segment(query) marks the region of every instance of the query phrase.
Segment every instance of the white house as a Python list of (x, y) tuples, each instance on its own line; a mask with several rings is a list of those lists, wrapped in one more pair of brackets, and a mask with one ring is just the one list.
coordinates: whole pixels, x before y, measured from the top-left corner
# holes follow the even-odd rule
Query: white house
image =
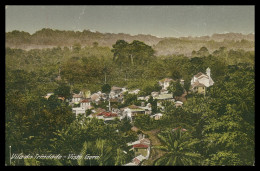
[(96, 102), (98, 102), (99, 101), (101, 97), (100, 95), (101, 94), (95, 93), (91, 95), (91, 101)]
[(72, 103), (78, 103), (82, 100), (83, 96), (82, 92), (78, 93), (80, 94), (73, 94), (72, 99)]
[(214, 82), (211, 77), (210, 72), (210, 68), (207, 68), (206, 70), (206, 74), (204, 74), (200, 72), (198, 74), (194, 75), (192, 79), (191, 80), (191, 86), (192, 86), (196, 83), (200, 83), (206, 86), (207, 87), (209, 87), (213, 85), (214, 83)]
[(83, 108), (84, 107), (87, 111), (87, 109), (91, 109), (92, 108), (91, 104), (91, 100), (89, 99), (83, 99), (80, 103), (80, 107), (82, 107)]
[(158, 97), (159, 96), (159, 92), (151, 92), (151, 96), (154, 97)]
[(151, 115), (150, 117), (155, 119), (156, 120), (162, 119), (160, 118), (164, 115), (160, 113), (156, 113), (158, 114)]
[(146, 110), (138, 106), (132, 105), (130, 106), (129, 106), (123, 109), (122, 115), (128, 116), (127, 117), (131, 122), (135, 116), (145, 114), (148, 112)]
[(135, 166), (140, 165), (141, 161), (145, 160), (149, 160), (148, 159), (150, 155), (150, 149), (151, 151), (150, 144), (150, 140), (146, 138), (145, 139), (145, 135), (139, 134), (138, 137), (139, 137), (137, 141), (133, 142), (131, 142), (127, 143), (128, 146), (132, 146), (133, 147), (129, 150), (134, 150), (135, 155), (136, 157), (132, 159), (133, 160), (129, 163), (125, 164), (125, 166), (131, 166), (129, 165)]
[(162, 100), (168, 100), (173, 99), (173, 97), (172, 93), (168, 94), (159, 94), (158, 96), (154, 97), (153, 98), (153, 99)]
[(139, 93), (140, 89), (138, 89), (130, 91), (127, 93), (131, 94), (135, 94), (135, 95)]
[(175, 104), (176, 107), (182, 107), (183, 103), (184, 102), (178, 101), (176, 101)]
[(123, 92), (123, 88), (119, 87), (112, 86), (114, 87), (111, 88), (110, 95), (109, 93), (110, 98), (116, 98), (121, 96), (119, 95)]
[(84, 114), (84, 116), (86, 116), (85, 111), (86, 111), (85, 107), (78, 107), (76, 108), (72, 108), (72, 112), (76, 114), (76, 118), (77, 118), (79, 114)]
[(174, 80), (170, 78), (166, 78), (164, 79), (163, 79), (159, 81), (159, 85), (162, 86), (162, 89), (167, 90), (167, 89), (172, 81)]

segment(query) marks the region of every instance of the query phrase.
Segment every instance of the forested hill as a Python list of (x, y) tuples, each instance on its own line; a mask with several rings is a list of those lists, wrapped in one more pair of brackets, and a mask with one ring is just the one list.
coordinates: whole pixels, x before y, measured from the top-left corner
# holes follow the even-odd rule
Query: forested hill
[(31, 35), (29, 33), (15, 30), (16, 31), (8, 32), (6, 34), (6, 47), (14, 48), (29, 49), (40, 48), (38, 49), (49, 47), (58, 46), (62, 47), (66, 46), (69, 47), (76, 43), (80, 43), (82, 47), (83, 46), (92, 46), (93, 43), (96, 42), (101, 46), (113, 47), (111, 46), (116, 43), (117, 40), (124, 40), (128, 42), (132, 42), (134, 40), (138, 40), (142, 41), (148, 45), (153, 46), (151, 45), (155, 45), (164, 38), (160, 38), (150, 35), (143, 35), (141, 34), (132, 36), (132, 35), (122, 33), (116, 34), (112, 33), (108, 33), (92, 32), (88, 30), (85, 30), (81, 32), (77, 31), (76, 32), (72, 31), (66, 31), (47, 29), (43, 29), (38, 31)]
[(140, 35), (131, 35), (122, 33), (116, 34), (112, 33), (108, 33), (92, 32), (88, 30), (85, 30), (81, 32), (77, 31), (66, 31), (47, 29), (43, 29), (36, 32), (32, 35), (26, 32), (16, 30), (11, 32), (6, 32), (6, 47), (15, 48), (26, 49), (24, 50), (35, 49), (50, 48), (59, 46), (62, 47), (66, 46), (69, 47), (76, 43), (80, 43), (82, 47), (83, 46), (92, 46), (94, 42), (97, 42), (99, 46), (105, 46), (111, 48), (114, 43), (118, 40), (124, 40), (128, 42), (132, 42), (134, 40), (138, 40), (143, 42), (148, 45), (152, 46), (156, 51), (156, 55), (184, 54), (185, 55), (190, 56), (193, 50), (197, 51), (203, 46), (207, 48), (211, 52), (212, 52), (224, 46), (228, 49), (242, 49), (246, 51), (254, 51), (254, 34), (248, 34), (246, 35), (239, 33), (213, 34), (212, 36), (190, 37), (184, 37), (176, 38), (172, 37), (160, 38), (155, 36), (139, 34)]

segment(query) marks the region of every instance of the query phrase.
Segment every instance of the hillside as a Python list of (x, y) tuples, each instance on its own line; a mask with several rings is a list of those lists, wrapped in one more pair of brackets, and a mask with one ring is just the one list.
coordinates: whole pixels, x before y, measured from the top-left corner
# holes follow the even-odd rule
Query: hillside
[(47, 48), (57, 46), (63, 47), (66, 46), (70, 47), (75, 43), (79, 43), (83, 46), (91, 46), (94, 42), (98, 42), (99, 46), (106, 46), (111, 47), (117, 40), (122, 39), (128, 42), (132, 42), (134, 40), (138, 40), (142, 41), (151, 46), (156, 44), (163, 39), (154, 36), (148, 35), (143, 35), (141, 34), (132, 36), (132, 35), (121, 33), (118, 34), (108, 33), (92, 32), (88, 30), (85, 30), (81, 32), (55, 30), (49, 29), (43, 29), (38, 31), (31, 35), (29, 33), (21, 31), (14, 31), (6, 33), (6, 47), (15, 48), (28, 49), (32, 49), (37, 48), (35, 49)]
[(189, 56), (193, 50), (199, 50), (203, 46), (207, 47), (210, 52), (219, 49), (219, 47), (224, 46), (228, 49), (242, 49), (248, 51), (254, 51), (254, 34), (250, 34), (246, 35), (240, 33), (236, 33), (214, 34), (212, 36), (190, 37), (184, 37), (176, 38), (172, 37), (160, 38), (150, 35), (145, 35), (141, 34), (137, 35), (133, 35), (121, 33), (117, 34), (112, 33), (108, 33), (92, 32), (88, 30), (85, 30), (81, 32), (77, 31), (66, 31), (47, 29), (43, 29), (31, 34), (25, 32), (16, 30), (11, 32), (6, 32), (6, 47), (25, 49), (23, 50), (35, 49), (50, 48), (59, 46), (62, 47), (66, 46), (69, 47), (76, 43), (79, 43), (83, 46), (92, 46), (93, 43), (96, 42), (101, 46), (106, 46), (111, 48), (116, 41), (121, 39), (131, 43), (134, 40), (142, 41), (148, 45), (152, 46), (156, 51), (156, 55), (183, 54)]

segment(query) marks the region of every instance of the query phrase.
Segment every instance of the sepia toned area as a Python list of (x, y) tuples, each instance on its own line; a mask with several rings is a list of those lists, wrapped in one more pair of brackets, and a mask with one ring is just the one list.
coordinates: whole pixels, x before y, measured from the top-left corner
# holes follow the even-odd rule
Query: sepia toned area
[(254, 6), (16, 6), (6, 5), (5, 65), (5, 166), (12, 166), (255, 166), (255, 45), (254, 22)]

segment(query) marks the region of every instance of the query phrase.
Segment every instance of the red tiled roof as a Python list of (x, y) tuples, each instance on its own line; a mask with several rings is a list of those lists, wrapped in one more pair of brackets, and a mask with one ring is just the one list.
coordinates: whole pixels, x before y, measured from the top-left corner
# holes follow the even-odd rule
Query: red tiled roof
[(115, 113), (108, 112), (103, 115), (105, 117), (117, 117), (117, 114)]
[(148, 148), (148, 145), (140, 144), (136, 144), (132, 146), (135, 148)]
[(98, 116), (111, 117), (115, 117), (118, 115), (116, 113), (108, 112), (104, 112), (106, 111), (102, 112), (96, 115)]
[(82, 103), (86, 103), (90, 102), (90, 99), (84, 99), (80, 102)]

